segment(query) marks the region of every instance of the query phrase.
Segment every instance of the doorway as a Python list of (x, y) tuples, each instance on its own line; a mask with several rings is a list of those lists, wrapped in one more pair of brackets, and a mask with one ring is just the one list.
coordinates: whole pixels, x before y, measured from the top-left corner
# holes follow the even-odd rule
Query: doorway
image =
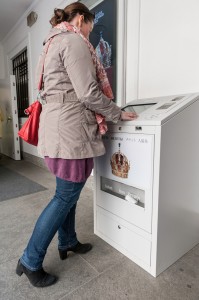
[(27, 117), (24, 111), (29, 105), (29, 101), (28, 84), (28, 63), (27, 48), (25, 48), (22, 52), (17, 55), (12, 61), (12, 71), (16, 78), (16, 88), (17, 96), (18, 112), (18, 116), (19, 118), (23, 117)]
[(20, 146), (18, 134), (19, 127), (18, 124), (18, 114), (17, 103), (16, 84), (14, 75), (10, 75), (10, 77), (4, 80), (0, 80), (0, 97), (1, 109), (3, 116), (2, 127), (2, 131), (1, 152), (2, 154), (12, 158), (15, 160), (21, 160), (20, 150)]

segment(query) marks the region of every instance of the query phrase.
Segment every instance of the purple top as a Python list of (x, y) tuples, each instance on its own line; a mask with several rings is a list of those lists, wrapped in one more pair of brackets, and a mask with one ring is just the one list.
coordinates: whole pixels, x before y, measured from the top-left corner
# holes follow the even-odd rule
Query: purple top
[(55, 158), (45, 157), (45, 162), (48, 168), (55, 176), (68, 181), (77, 182), (85, 182), (90, 175), (94, 165), (93, 158), (79, 159), (69, 159)]

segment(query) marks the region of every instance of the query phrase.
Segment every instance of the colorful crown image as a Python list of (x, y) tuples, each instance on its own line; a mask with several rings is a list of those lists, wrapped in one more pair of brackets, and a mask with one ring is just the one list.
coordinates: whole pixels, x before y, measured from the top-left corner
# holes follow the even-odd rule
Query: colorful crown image
[(111, 158), (110, 163), (112, 170), (112, 174), (114, 174), (116, 176), (123, 178), (128, 178), (128, 173), (130, 169), (130, 162), (125, 155), (121, 153), (120, 148), (120, 142), (119, 145), (119, 150), (113, 154)]
[(112, 52), (111, 45), (109, 45), (109, 43), (104, 40), (102, 36), (102, 32), (100, 32), (100, 40), (95, 50), (96, 50), (96, 53), (101, 62), (104, 67), (105, 68), (109, 68), (111, 65), (111, 58)]

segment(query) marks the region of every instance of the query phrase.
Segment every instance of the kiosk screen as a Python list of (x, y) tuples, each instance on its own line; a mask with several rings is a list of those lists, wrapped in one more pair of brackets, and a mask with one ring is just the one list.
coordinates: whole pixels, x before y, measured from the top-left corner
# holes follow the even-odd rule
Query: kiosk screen
[(124, 111), (129, 112), (134, 112), (138, 114), (143, 112), (144, 111), (148, 109), (157, 103), (149, 103), (147, 104), (143, 104), (133, 105), (129, 105), (121, 109)]

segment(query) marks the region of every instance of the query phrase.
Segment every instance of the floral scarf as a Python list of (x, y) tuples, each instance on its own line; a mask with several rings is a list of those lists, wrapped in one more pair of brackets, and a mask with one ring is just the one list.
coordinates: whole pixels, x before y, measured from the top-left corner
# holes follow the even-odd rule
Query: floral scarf
[[(114, 99), (113, 94), (107, 75), (105, 70), (98, 57), (97, 56), (94, 48), (87, 38), (83, 36), (78, 28), (72, 25), (71, 25), (67, 22), (63, 22), (59, 24), (54, 27), (62, 30), (71, 31), (72, 31), (80, 35), (87, 45), (90, 51), (93, 63), (96, 69), (96, 74), (99, 87), (105, 96), (106, 96), (110, 99)], [(96, 119), (99, 127), (99, 131), (102, 135), (106, 133), (107, 129), (107, 125), (106, 124), (105, 119), (102, 115), (98, 114), (96, 114)]]

